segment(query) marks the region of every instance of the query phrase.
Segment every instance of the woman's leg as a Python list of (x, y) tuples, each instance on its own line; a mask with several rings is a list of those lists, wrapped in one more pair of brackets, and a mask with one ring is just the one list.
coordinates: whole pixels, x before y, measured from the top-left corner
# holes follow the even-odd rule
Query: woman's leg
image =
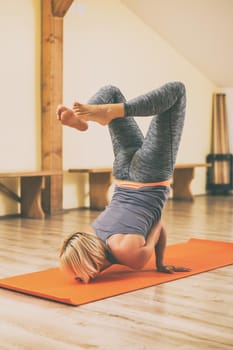
[[(74, 109), (77, 116), (87, 121), (94, 121), (102, 124), (115, 123), (116, 118), (122, 121), (122, 127), (117, 130), (123, 135), (128, 147), (121, 149), (121, 156), (127, 160), (126, 172), (120, 172), (121, 177), (118, 177), (116, 171), (116, 177), (120, 179), (126, 179), (139, 182), (156, 182), (166, 180), (172, 177), (173, 172), (178, 149), (182, 132), (184, 121), (186, 103), (185, 88), (183, 84), (179, 82), (165, 84), (165, 85), (157, 89), (126, 102), (124, 98), (119, 100), (115, 99), (115, 104), (111, 104), (110, 98), (107, 103), (100, 106), (81, 105), (79, 104)], [(142, 134), (134, 143), (134, 135), (128, 127), (128, 121), (134, 116), (151, 116), (154, 115), (144, 142)], [(99, 103), (106, 103), (103, 98)], [(130, 160), (129, 174), (127, 167)], [(124, 157), (125, 148), (128, 154)], [(119, 148), (115, 147), (117, 152)], [(118, 164), (121, 164), (120, 159)], [(116, 152), (116, 158), (118, 153)]]
[(135, 153), (132, 159), (129, 173), (131, 181), (146, 182), (157, 182), (169, 179), (172, 177), (184, 123), (186, 100), (184, 84), (177, 82), (166, 84), (160, 88), (138, 97), (125, 103), (125, 113), (129, 116), (133, 115), (140, 116), (155, 115), (152, 120), (149, 129), (142, 145)]
[[(108, 123), (109, 130), (111, 137), (113, 148), (115, 158), (113, 166), (113, 173), (116, 179), (128, 179), (129, 169), (132, 158), (136, 151), (142, 146), (144, 137), (142, 133), (134, 119), (135, 118), (117, 118)], [(107, 104), (114, 104), (123, 103), (127, 101), (122, 93), (117, 87), (109, 85), (101, 88), (90, 100), (89, 98), (88, 104), (92, 105)]]

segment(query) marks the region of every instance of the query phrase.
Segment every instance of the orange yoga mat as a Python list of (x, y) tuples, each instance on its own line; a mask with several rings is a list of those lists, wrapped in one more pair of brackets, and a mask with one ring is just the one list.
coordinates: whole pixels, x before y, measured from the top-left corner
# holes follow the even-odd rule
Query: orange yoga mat
[(154, 266), (154, 257), (142, 271), (135, 271), (123, 266), (115, 265), (106, 270), (97, 278), (88, 284), (84, 284), (74, 281), (68, 281), (61, 272), (59, 268), (53, 268), (37, 272), (6, 278), (0, 279), (0, 287), (11, 290), (24, 293), (46, 299), (77, 306), (110, 297), (147, 287), (156, 285), (186, 277), (228, 265), (233, 264), (233, 243), (196, 239), (191, 239), (186, 242), (168, 246), (166, 250), (166, 264), (185, 266), (192, 268), (192, 271), (172, 274), (156, 273)]

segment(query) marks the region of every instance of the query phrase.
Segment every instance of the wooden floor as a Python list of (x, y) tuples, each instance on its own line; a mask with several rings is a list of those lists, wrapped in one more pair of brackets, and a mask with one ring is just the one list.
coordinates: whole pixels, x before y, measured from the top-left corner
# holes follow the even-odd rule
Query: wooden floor
[[(233, 349), (233, 265), (176, 281), (77, 307), (68, 306), (0, 289), (0, 350), (74, 350), (83, 349), (118, 350), (125, 349), (130, 350), (177, 349), (182, 350), (205, 349), (218, 350)], [(62, 238), (68, 233), (78, 228), (84, 231), (99, 212), (84, 210), (82, 211), (72, 211), (43, 220), (18, 219), (0, 219), (0, 277), (4, 277), (44, 269), (58, 265), (57, 256)], [(164, 217), (169, 235), (169, 244), (185, 241), (191, 237), (228, 241), (233, 241), (233, 196), (218, 197), (196, 197), (194, 202), (178, 202), (169, 200), (164, 213)]]

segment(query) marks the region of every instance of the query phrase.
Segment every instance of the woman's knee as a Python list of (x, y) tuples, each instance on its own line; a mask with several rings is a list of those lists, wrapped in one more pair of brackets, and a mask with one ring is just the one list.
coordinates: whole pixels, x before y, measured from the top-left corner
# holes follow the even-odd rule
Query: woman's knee
[(120, 89), (116, 86), (109, 84), (110, 85), (106, 85), (101, 88), (102, 91), (107, 93), (112, 96), (114, 103), (121, 103), (126, 101), (126, 100), (123, 94)]
[(178, 90), (179, 88), (180, 95), (185, 97), (186, 95), (186, 88), (184, 84), (185, 83), (179, 82), (177, 82)]

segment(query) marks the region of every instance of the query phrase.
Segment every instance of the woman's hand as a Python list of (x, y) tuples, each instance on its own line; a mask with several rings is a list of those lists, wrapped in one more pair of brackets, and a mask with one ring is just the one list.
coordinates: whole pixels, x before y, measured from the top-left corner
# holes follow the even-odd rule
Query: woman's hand
[(165, 273), (172, 274), (176, 272), (187, 272), (191, 271), (191, 269), (186, 267), (170, 265), (162, 265), (157, 267), (157, 271), (160, 272)]

